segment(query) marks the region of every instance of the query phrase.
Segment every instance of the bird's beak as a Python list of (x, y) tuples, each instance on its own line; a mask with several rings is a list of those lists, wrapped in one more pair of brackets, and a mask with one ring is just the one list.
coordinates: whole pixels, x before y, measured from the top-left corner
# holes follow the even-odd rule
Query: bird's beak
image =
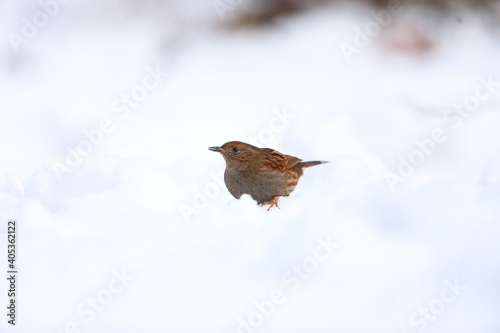
[(224, 150), (220, 147), (209, 147), (208, 149), (215, 152), (221, 152)]

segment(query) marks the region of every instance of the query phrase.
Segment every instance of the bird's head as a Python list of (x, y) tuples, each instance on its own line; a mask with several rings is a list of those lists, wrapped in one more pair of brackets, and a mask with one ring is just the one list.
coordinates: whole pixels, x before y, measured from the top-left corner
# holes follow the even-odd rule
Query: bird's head
[(221, 153), (224, 158), (226, 162), (226, 166), (238, 166), (243, 165), (247, 163), (255, 157), (259, 153), (259, 148), (242, 142), (236, 141), (231, 141), (226, 143), (219, 147), (209, 147), (209, 150)]

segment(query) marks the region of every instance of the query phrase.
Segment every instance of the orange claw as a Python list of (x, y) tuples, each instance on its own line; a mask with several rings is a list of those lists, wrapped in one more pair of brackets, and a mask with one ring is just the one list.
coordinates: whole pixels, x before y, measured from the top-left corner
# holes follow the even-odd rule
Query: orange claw
[(279, 208), (278, 204), (278, 200), (280, 196), (276, 196), (269, 202), (264, 202), (263, 205), (268, 204), (271, 206), (266, 210), (269, 211), (272, 207), (277, 206), (275, 207)]

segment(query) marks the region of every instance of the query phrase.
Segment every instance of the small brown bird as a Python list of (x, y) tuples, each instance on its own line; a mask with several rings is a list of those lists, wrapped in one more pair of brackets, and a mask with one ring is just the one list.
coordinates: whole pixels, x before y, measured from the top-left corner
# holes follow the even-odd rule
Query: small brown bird
[(239, 199), (242, 194), (249, 194), (260, 204), (270, 204), (269, 210), (274, 206), (278, 207), (277, 203), (279, 196), (288, 196), (296, 187), (299, 179), (302, 175), (305, 168), (321, 164), (327, 162), (319, 161), (302, 162), (302, 160), (296, 157), (282, 154), (270, 148), (260, 148), (238, 141), (232, 141), (224, 144), (220, 147), (209, 147), (209, 150), (221, 153), (226, 162), (226, 167), (224, 177), (225, 183), (229, 191), (235, 198)]

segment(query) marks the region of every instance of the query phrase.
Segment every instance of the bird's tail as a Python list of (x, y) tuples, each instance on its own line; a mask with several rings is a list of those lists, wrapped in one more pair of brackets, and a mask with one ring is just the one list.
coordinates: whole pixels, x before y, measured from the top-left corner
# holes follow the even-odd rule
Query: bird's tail
[(302, 162), (300, 163), (302, 167), (302, 168), (306, 168), (321, 164), (326, 163), (328, 163), (328, 161), (311, 161), (307, 162)]

